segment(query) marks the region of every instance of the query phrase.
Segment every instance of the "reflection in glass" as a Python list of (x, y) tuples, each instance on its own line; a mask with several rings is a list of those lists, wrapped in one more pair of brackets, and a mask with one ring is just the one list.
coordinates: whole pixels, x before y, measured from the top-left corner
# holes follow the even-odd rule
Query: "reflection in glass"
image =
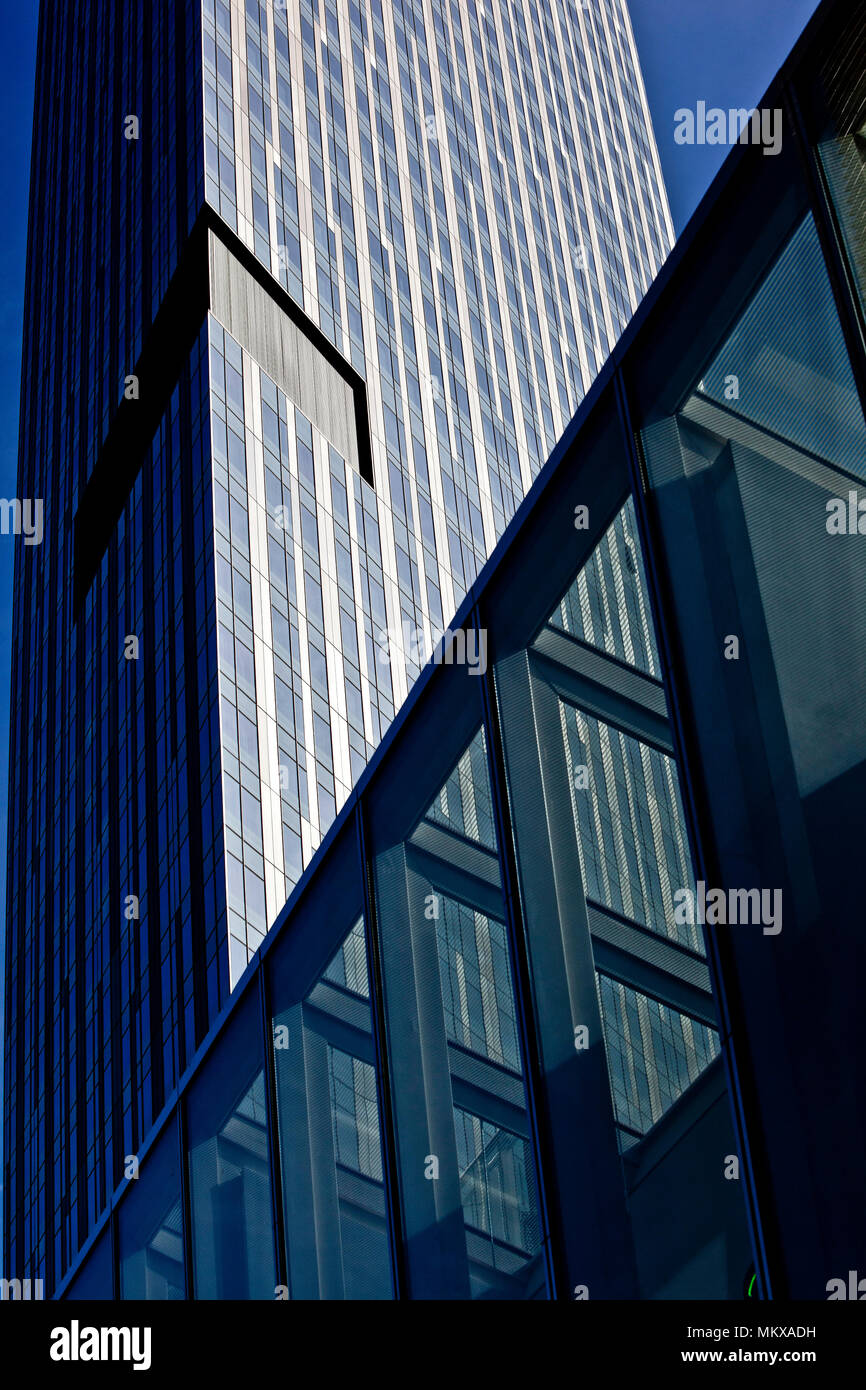
[(130, 1184), (118, 1211), (118, 1233), (120, 1276), (120, 1296), (124, 1299), (181, 1300), (185, 1298), (182, 1216), (176, 1117), (166, 1128), (165, 1133), (142, 1162), (139, 1177)]
[(660, 678), (660, 669), (633, 503), (630, 496), (549, 619), (550, 624), (656, 678)]
[[(419, 769), (413, 786), (391, 793), (392, 816), (371, 825), (378, 938), (380, 947), (390, 1082), (408, 1287), (415, 1298), (531, 1298), (547, 1296), (546, 1266), (542, 1257), (535, 1157), (532, 1149), (509, 937), (503, 896), (484, 726), (471, 723), (464, 704), (450, 750), (430, 749), (433, 765)], [(400, 808), (409, 797), (414, 807), (401, 822)], [(477, 695), (477, 682), (470, 682), (461, 700)]]
[(273, 1234), (265, 1116), (264, 1076), (260, 1070), (240, 1095), (213, 1133), (191, 1145), (190, 1172), (196, 1298), (202, 1299), (274, 1299)]
[(611, 1087), (617, 1122), (627, 1134), (639, 1136), (647, 1132), (694, 1081), (719, 1052), (718, 1036), (715, 1031), (697, 1021), (637, 992), (620, 982), (599, 973), (597, 977)]
[(369, 984), (364, 937), (363, 920), (359, 919), (324, 973), (323, 978), (365, 998), (369, 998)]
[(490, 1236), (494, 1242), (504, 1243), (531, 1255), (538, 1250), (540, 1241), (534, 1187), (530, 1168), (527, 1163), (527, 1147), (524, 1139), (455, 1107), (455, 1119), (463, 1205), (467, 1225)]
[(443, 895), (439, 900), (439, 913), (436, 924), (446, 1026), (449, 1039), (517, 1071), (520, 1067), (514, 1011), (514, 999), (503, 924)]
[(675, 922), (675, 893), (682, 888), (695, 888), (676, 767), (672, 757), (584, 713), (563, 701), (560, 707), (577, 841), (586, 897), (692, 949), (704, 953), (698, 925)]
[(375, 1071), (372, 1066), (334, 1047), (329, 1047), (328, 1051), (333, 1129), (336, 1158), (339, 1164), (381, 1184), (383, 1176)]
[(274, 1020), (274, 1046), (279, 1144), (290, 1277), (289, 1293), (292, 1298), (345, 1299), (389, 1299), (393, 1297), (377, 1090), (369, 996), (369, 979), (363, 920), (359, 917), (303, 1001), (277, 999)]
[(496, 843), (484, 732), (482, 727), (457, 763), (453, 771), (427, 811), (427, 818), (495, 851)]
[[(862, 478), (866, 475), (862, 444), (863, 416), (814, 221), (810, 214), (790, 239), (720, 351), (701, 377), (696, 394), (714, 401), (727, 412), (768, 430), (811, 455), (843, 467)], [(715, 431), (724, 435), (724, 415), (716, 418)]]
[[(761, 285), (726, 344), (674, 418), (654, 422), (643, 430), (649, 481), (659, 491), (686, 479), (693, 525), (713, 540), (702, 577), (719, 611), (707, 613), (706, 626), (719, 632), (718, 652), (727, 632), (750, 644), (739, 664), (719, 660), (716, 681), (751, 675), (755, 700), (768, 729), (784, 721), (800, 795), (806, 797), (866, 760), (866, 728), (861, 714), (866, 670), (863, 612), (866, 587), (858, 534), (851, 535), (847, 519), (863, 493), (852, 485), (866, 474), (866, 429), (812, 215), (806, 217)], [(685, 604), (683, 585), (673, 591), (676, 603)], [(735, 377), (737, 398), (729, 398)]]

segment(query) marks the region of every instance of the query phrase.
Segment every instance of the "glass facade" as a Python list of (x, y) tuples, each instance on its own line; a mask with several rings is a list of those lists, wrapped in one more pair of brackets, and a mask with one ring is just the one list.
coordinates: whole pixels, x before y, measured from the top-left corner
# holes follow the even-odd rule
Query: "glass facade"
[(272, 1041), (280, 1167), (286, 1235), (288, 1278), (280, 1297), (377, 1300), (393, 1298), (382, 1147), (364, 923), (360, 916), (310, 989), (301, 999), (286, 977), (273, 991)]
[(392, 1084), (398, 1166), (401, 1173), (409, 1287), (415, 1297), (444, 1295), (443, 1273), (448, 1270), (466, 1297), (528, 1297), (543, 1287), (540, 1220), (529, 1138), (530, 1123), (492, 803), (487, 742), (483, 726), (465, 739), (466, 708), (462, 722), (425, 768), (424, 781), (413, 788), (412, 805), (427, 809), (400, 815), (397, 798), (370, 821), (387, 1032), (395, 1061)]
[[(228, 650), (220, 670), (225, 780), (230, 978), (234, 983), (279, 911), (444, 629), (651, 281), (671, 244), (672, 231), (626, 7), (617, 0), (600, 8), (560, 4), (546, 17), (526, 4), (432, 4), (432, 26), (420, 3), (339, 5), (329, 0), (299, 0), (273, 6), (253, 0), (202, 0), (205, 201), (367, 384), (373, 477), (362, 480), (328, 428), (318, 428), (229, 329), (218, 305), (210, 319), (217, 549), (239, 574), (238, 599), (248, 609), (242, 638), (226, 615), (226, 640), (247, 672), (245, 717), (237, 704)], [(251, 838), (240, 834), (234, 720), (248, 735), (246, 799)], [(624, 614), (612, 622), (627, 629), (637, 610), (618, 578), (629, 544), (613, 536), (603, 564), (615, 570)], [(230, 524), (227, 491), (249, 543), (232, 535), (232, 555), (220, 548)], [(272, 755), (276, 704), (278, 767), (265, 764)], [(232, 605), (226, 567), (220, 601)], [(257, 751), (244, 718), (259, 725)]]
[[(766, 1296), (824, 1298), (849, 1252), (863, 1237), (860, 1152), (866, 1101), (861, 1054), (853, 1046), (865, 961), (859, 876), (859, 811), (866, 791), (864, 577), (864, 443), (866, 435), (862, 278), (863, 217), (860, 135), (865, 114), (862, 69), (866, 9), (857, 3), (821, 15), (796, 74), (780, 160), (765, 193), (766, 220), (742, 196), (754, 173), (744, 160), (720, 211), (731, 246), (748, 230), (749, 252), (728, 274), (726, 292), (701, 327), (672, 300), (664, 328), (665, 380), (649, 364), (659, 360), (658, 322), (647, 326), (643, 350), (626, 374), (625, 389), (645, 487), (638, 498), (656, 565), (659, 622), (669, 655), (668, 681), (689, 763), (689, 792), (702, 881), (723, 886), (727, 914), (707, 921), (705, 938), (723, 1003), (721, 1040), (738, 1087), (747, 1198), (761, 1216), (757, 1266)], [(682, 264), (696, 302), (707, 304), (722, 267), (714, 254)], [(790, 1046), (797, 1017), (821, 1040), (813, 1049)], [(747, 922), (736, 907), (752, 896)]]
[(522, 0), (485, 6), (316, 0), (176, 0), (143, 8), (124, 0), (41, 5), (21, 429), (20, 493), (44, 503), (44, 543), (17, 556), (11, 748), (4, 1191), (10, 1267), (25, 1266), (53, 1288), (88, 1239), (210, 1027), (292, 892), (433, 649), (666, 255), (673, 235), (628, 14), (621, 0), (590, 10), (563, 3), (547, 16)]
[(146, 1182), (139, 1179), (126, 1200), (118, 1224), (118, 1252), (119, 1293), (123, 1299), (178, 1300), (185, 1299), (182, 1208), (179, 1151), (174, 1128), (170, 1125), (146, 1159)]
[(598, 980), (606, 1049), (617, 1123), (626, 1146), (643, 1136), (718, 1054), (718, 1041), (714, 1031), (602, 974)]
[[(78, 549), (94, 570), (82, 593), (74, 709), (81, 767), (66, 814), (88, 854), (61, 843), (77, 897), (61, 899), (52, 843), (37, 885), (23, 873), (33, 842), (14, 829), (7, 1041), (7, 1263), (47, 1259), (59, 1296), (284, 1299), (738, 1299), (752, 1263), (761, 1296), (822, 1297), (827, 1279), (857, 1265), (863, 1093), (856, 1065), (864, 968), (856, 818), (863, 791), (860, 493), (866, 371), (851, 197), (842, 195), (823, 146), (864, 121), (834, 101), (832, 54), (866, 33), (863, 5), (816, 19), (817, 59), (785, 72), (783, 147), (773, 160), (745, 144), (569, 426), (539, 298), (517, 301), (522, 486), (561, 433), (516, 522), (482, 574), (478, 564), (500, 532), (492, 481), (466, 483), (475, 394), (446, 325), (470, 303), (439, 222), (466, 206), (487, 273), (471, 149), (486, 190), (507, 173), (517, 246), (511, 283), (491, 252), (500, 308), (541, 269), (540, 245), (576, 187), (567, 163), (552, 195), (510, 171), (569, 102), (590, 148), (599, 128), (581, 94), (589, 33), (605, 36), (589, 65), (624, 63), (628, 20), (610, 5), (531, 16), (514, 6), (436, 9), (425, 48), (406, 8), (350, 10), (351, 76), (343, 10), (287, 11), (217, 4), (202, 11), (206, 202), (229, 230), (205, 222), (210, 295), (184, 359), (178, 409), (159, 410), (146, 462), (102, 551), (86, 499)], [(410, 379), (401, 318), (407, 266), (439, 292), (416, 315), (452, 352), (421, 411), (441, 446), (429, 468), (433, 547), (411, 546), (421, 476), (395, 383)], [(42, 1092), (38, 948), (22, 925), (37, 889), (71, 938), (50, 987), (73, 1051), (55, 1087), (79, 1086), (69, 1111)], [(399, 219), (414, 155), (393, 93), (426, 93), (434, 50), (441, 106), (424, 113), (436, 258)], [(481, 70), (513, 123), (509, 161), (494, 168), (455, 93), (482, 95)], [(365, 477), (342, 375), (326, 343), (367, 377), (373, 467)], [(434, 628), (431, 578), (454, 631), (430, 663), (406, 632)], [(254, 311), (263, 276), (281, 280), (286, 322), (265, 333)], [(150, 911), (123, 937), (112, 912), (132, 874)], [(140, 601), (147, 659), (137, 670), (122, 653)], [(157, 1077), (124, 1118), (129, 1067)], [(524, 63), (559, 54), (529, 98)], [(382, 616), (401, 636), (406, 664), (380, 639)], [(353, 210), (352, 244), (342, 187), (365, 189)], [(12, 740), (35, 737), (18, 700)], [(141, 729), (114, 755), (120, 718)], [(484, 128), (506, 149), (502, 112)], [(13, 759), (21, 806), (30, 784)], [(294, 332), (309, 342), (305, 378)]]
[[(646, 1237), (649, 1173), (682, 1227), (700, 1206), (716, 1254), (700, 1276), (703, 1297), (735, 1297), (749, 1257), (745, 1212), (736, 1188), (704, 1212), (708, 1165), (720, 1144), (734, 1152), (716, 1016), (701, 930), (676, 925), (672, 894), (694, 876), (662, 684), (643, 668), (657, 649), (647, 602), (631, 610), (630, 660), (570, 631), (562, 617), (586, 593), (599, 614), (619, 587), (612, 559), (626, 540), (642, 573), (624, 451), (607, 437), (589, 451), (603, 488), (596, 533), (553, 566), (538, 565), (540, 516), (507, 547), (467, 624), (485, 632), (491, 661), (484, 672), (457, 662), (430, 665), (397, 732), (387, 740), (276, 929), (266, 940), (224, 1025), (217, 1031), (135, 1181), (127, 1181), (116, 1206), (120, 1296), (174, 1297), (296, 1299), (549, 1299), (586, 1287), (592, 1297), (678, 1296), (656, 1273), (663, 1242)], [(525, 559), (536, 578), (536, 593), (519, 575)], [(531, 603), (512, 604), (513, 583)]]

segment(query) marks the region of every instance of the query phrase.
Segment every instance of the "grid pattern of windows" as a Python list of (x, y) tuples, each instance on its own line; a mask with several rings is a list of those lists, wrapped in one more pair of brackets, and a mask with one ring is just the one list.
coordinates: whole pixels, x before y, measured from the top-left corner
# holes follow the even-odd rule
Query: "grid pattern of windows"
[(232, 981), (236, 980), (277, 915), (393, 715), (390, 673), (373, 641), (386, 619), (378, 527), (372, 490), (211, 315), (209, 319), (221, 721)]
[(520, 1070), (513, 993), (503, 924), (445, 896), (437, 900), (437, 936), (447, 1034), (451, 1040), (515, 1070)]
[(381, 1141), (379, 1129), (375, 1071), (372, 1066), (332, 1046), (328, 1050), (335, 1151), (338, 1162), (378, 1182), (382, 1183)]
[(536, 1199), (530, 1166), (527, 1161), (527, 1144), (522, 1138), (455, 1107), (455, 1120), (461, 1197), (466, 1226), (490, 1237), (496, 1265), (496, 1244), (506, 1245), (531, 1256), (538, 1251), (540, 1240)]
[[(656, 551), (673, 682), (705, 860), (733, 885), (744, 868), (795, 889), (786, 899), (785, 936), (716, 953), (723, 986), (737, 984), (729, 1059), (754, 1065), (740, 1094), (747, 1141), (794, 1165), (773, 1196), (793, 1218), (806, 1190), (818, 1232), (842, 1231), (861, 1175), (844, 1144), (854, 1088), (817, 1110), (815, 1068), (783, 1050), (794, 1013), (808, 995), (840, 1051), (857, 1031), (857, 807), (863, 800), (858, 539), (826, 525), (863, 452), (855, 447), (865, 362), (842, 317), (860, 312), (844, 276), (828, 276), (818, 222), (827, 192), (800, 161), (739, 150), (716, 222), (705, 216), (471, 604), (490, 623), (493, 669), (488, 682), (456, 665), (433, 670), (266, 949), (208, 1034), (227, 994), (226, 937), (238, 969), (296, 877), (286, 830), (299, 836), (301, 866), (356, 773), (343, 736), (352, 723), (344, 627), (355, 606), (364, 757), (399, 704), (406, 681), (376, 655), (378, 625), (424, 615), (437, 567), (447, 611), (500, 520), (490, 461), (478, 485), (479, 545), (466, 425), (476, 384), (458, 363), (476, 338), (457, 246), (482, 246), (487, 329), (498, 348), (489, 279), (497, 297), (518, 450), (556, 425), (558, 383), (540, 248), (563, 215), (573, 156), (560, 99), (580, 129), (577, 162), (601, 155), (619, 196), (618, 166), (589, 101), (628, 71), (628, 22), (611, 1), (538, 14), (513, 1), (428, 9), (427, 47), (410, 6), (204, 6), (219, 210), (274, 271), (274, 111), (291, 112), (299, 251), (290, 186), (279, 186), (286, 282), (373, 383), (375, 495), (213, 317), (184, 345), (182, 366), (155, 406), (140, 466), (81, 595), (73, 593), (80, 485), (91, 473), (98, 390), (69, 407), (71, 361), (84, 382), (98, 270), (83, 220), (102, 204), (63, 147), (72, 113), (91, 90), (100, 120), (120, 85), (92, 82), (96, 59), (121, 50), (145, 111), (183, 72), (198, 35), (147, 8), (126, 26), (107, 27), (107, 4), (59, 6), (57, 33), (42, 24), (21, 489), (45, 496), (42, 552), (18, 547), (10, 801), (5, 1265), (54, 1289), (92, 1229), (95, 1243), (62, 1293), (201, 1297), (572, 1297), (560, 1272), (592, 1266), (592, 1296), (737, 1296), (748, 1258), (736, 1183), (718, 1183), (718, 1153), (731, 1152), (708, 966), (672, 911), (677, 888), (692, 887), (682, 810), (628, 507), (577, 580), (571, 508), (574, 479), (611, 515), (633, 480), (635, 434), (653, 499), (636, 495)], [(417, 146), (433, 197), (406, 233), (408, 120), (388, 119), (414, 85), (436, 97)], [(612, 243), (629, 234), (590, 192), (592, 245), (613, 257), (588, 300), (607, 321), (623, 288)], [(442, 372), (407, 437), (405, 307)], [(195, 152), (171, 227), (155, 207), (141, 323), (183, 229)], [(433, 547), (411, 545), (421, 495), (417, 442), (439, 449), (429, 469)], [(512, 242), (486, 252), (474, 158)], [(341, 188), (351, 189), (360, 307), (353, 304)], [(809, 940), (831, 939), (840, 956), (815, 989)], [(731, 259), (728, 219), (741, 231), (757, 204), (773, 213)], [(163, 175), (153, 150), (139, 162), (144, 217)], [(739, 623), (749, 660), (729, 665), (718, 621)], [(835, 1206), (801, 1155), (836, 1158)], [(117, 1157), (141, 1144), (140, 1179), (121, 1182)], [(179, 1098), (150, 1147), (147, 1131), (172, 1088)]]
[(676, 921), (677, 900), (674, 895), (681, 889), (695, 890), (681, 798), (673, 758), (562, 701), (559, 709), (566, 750), (572, 806), (586, 897), (696, 951), (704, 952), (699, 926)]
[(496, 847), (491, 795), (486, 761), (487, 755), (484, 731), (481, 729), (428, 810), (427, 818), (495, 851)]
[[(561, 0), (544, 16), (525, 0), (467, 3), (197, 0), (147, 7), (75, 0), (42, 29), (29, 274), (21, 491), (45, 501), (45, 564), (22, 550), (16, 565), (16, 661), (13, 681), (6, 1113), (8, 1242), (13, 1265), (62, 1278), (221, 1006), (299, 880), (450, 616), (467, 591), (667, 252), (672, 234), (628, 18), (621, 0), (588, 11)], [(207, 202), (366, 381), (375, 491), (211, 313), (189, 328), (174, 378), (158, 386), (152, 345), (174, 338), (182, 252)], [(519, 1070), (513, 994), (500, 918), (454, 897), (440, 922), (450, 1041), (507, 1069)], [(432, 802), (425, 820), (493, 856), (497, 849), (483, 733), (478, 734)], [(101, 486), (140, 401), (128, 490), (102, 546), (80, 547), (92, 570), (80, 596), (79, 508), (89, 480)], [(333, 1143), (350, 1142), (344, 1055), (352, 1061), (356, 1132), (369, 1097), (369, 1057), (334, 1049), (329, 1060), (342, 1115)], [(355, 936), (320, 987), (367, 999), (366, 965)], [(216, 1202), (264, 1203), (257, 1153), (220, 1190)], [(205, 1141), (217, 1168), (251, 1118), (242, 1107)], [(380, 1214), (381, 1194), (353, 1195), (346, 1165), (340, 1202)], [(63, 130), (87, 130), (87, 151), (70, 158)], [(350, 1252), (343, 1276), (352, 1287), (359, 1268)]]
[(714, 1030), (600, 973), (597, 977), (612, 1095), (617, 1123), (623, 1131), (623, 1143), (627, 1146), (651, 1128), (719, 1053), (718, 1035)]
[(549, 623), (657, 679), (661, 674), (632, 499), (627, 502), (550, 618)]
[[(31, 1270), (51, 1282), (68, 1267), (119, 1178), (125, 1153), (135, 1152), (200, 1036), (203, 1018), (224, 996), (227, 972), (215, 954), (225, 926), (213, 830), (221, 812), (210, 774), (219, 739), (209, 722), (213, 654), (207, 642), (212, 603), (209, 497), (202, 460), (207, 451), (206, 364), (196, 341), (148, 435), (133, 439), (143, 464), (79, 610), (72, 589), (78, 570), (74, 521), (118, 411), (144, 407), (124, 394), (203, 197), (199, 0), (143, 8), (125, 1), (75, 0), (44, 8), (39, 29), (18, 491), (43, 507), (42, 544), (17, 550), (14, 594), (15, 655), (12, 684), (7, 928), (5, 1136), (6, 1249), (11, 1268)], [(139, 639), (138, 659), (123, 656), (129, 635)]]
[[(11, 954), (9, 1026), (18, 1037), (18, 982), (33, 978), (24, 998), (28, 1013), (51, 1002), (50, 1037), (21, 1054), (6, 1096), (8, 1132), (24, 1135), (11, 1158), (6, 1181), (13, 1213), (35, 1184), (44, 1201), (29, 1209), (28, 1230), (12, 1226), (14, 1240), (59, 1271), (68, 1265), (123, 1172), (125, 1155), (135, 1154), (206, 1030), (206, 1020), (228, 993), (224, 859), (216, 702), (215, 609), (206, 333), (203, 329), (173, 393), (75, 623), (65, 628), (73, 604), (59, 611), (50, 596), (57, 655), (44, 669), (56, 707), (39, 740), (47, 744), (63, 728), (52, 755), (52, 804), (44, 803), (40, 841), (29, 839), (36, 823), (18, 821), (12, 837), (39, 860), (40, 900), (31, 902), (30, 879), (17, 852), (10, 911), (13, 924), (24, 911), (22, 947)], [(45, 774), (41, 758), (16, 762), (15, 780)], [(39, 921), (51, 924), (50, 967), (41, 956)], [(52, 1172), (53, 1199), (45, 1203), (44, 1172)], [(25, 737), (21, 704), (15, 717), (19, 738)], [(25, 1098), (34, 1091), (43, 1097), (35, 1108)]]
[[(224, 556), (239, 577), (240, 601), (263, 580), (261, 632), (227, 623), (220, 668), (225, 747), (231, 975), (234, 981), (279, 910), (406, 693), (666, 254), (671, 228), (625, 6), (579, 11), (564, 0), (545, 18), (525, 1), (462, 7), (433, 0), (431, 25), (419, 0), (338, 5), (334, 0), (202, 0), (205, 198), (359, 372), (367, 385), (376, 492), (368, 488), (269, 381), (213, 321), (215, 485), (230, 492), (241, 534), (246, 510), (250, 555)], [(460, 770), (432, 815), (491, 845), (492, 826)], [(636, 634), (645, 595), (616, 578), (632, 554), (626, 541), (611, 550), (611, 602), (621, 597), (631, 616), (606, 621)], [(272, 761), (270, 669), (273, 664), (278, 711), (278, 787)], [(256, 495), (250, 433), (261, 439), (265, 462), (263, 495)], [(246, 396), (229, 422), (222, 375)], [(246, 789), (239, 782), (234, 744), (247, 734)], [(228, 684), (233, 659), (251, 674), (243, 695)], [(267, 529), (268, 565), (256, 561), (258, 528)], [(279, 817), (283, 844), (268, 828)]]

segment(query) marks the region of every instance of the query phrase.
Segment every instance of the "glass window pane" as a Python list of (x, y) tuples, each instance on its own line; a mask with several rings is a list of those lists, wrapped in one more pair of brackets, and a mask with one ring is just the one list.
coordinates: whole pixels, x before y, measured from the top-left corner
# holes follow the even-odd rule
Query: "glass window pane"
[(694, 892), (694, 881), (675, 762), (660, 751), (561, 701), (560, 708), (578, 850), (586, 895), (591, 900), (703, 954), (703, 941), (698, 923), (677, 919), (689, 915), (678, 910), (684, 898), (674, 896), (683, 889)]
[(70, 1301), (111, 1300), (113, 1296), (113, 1285), (110, 1231), (106, 1230), (99, 1238), (91, 1249), (81, 1270), (64, 1295), (64, 1299)]
[(142, 1161), (138, 1178), (130, 1184), (118, 1211), (118, 1225), (120, 1272), (120, 1296), (124, 1299), (181, 1300), (185, 1298), (180, 1177), (177, 1120), (174, 1115), (157, 1143)]
[[(406, 816), (402, 840), (375, 856), (375, 884), (396, 1117), (396, 1131), (412, 1291), (419, 1297), (527, 1298), (547, 1296), (537, 1189), (524, 1083), (510, 951), (501, 887), (485, 731), (480, 726), (436, 779), (431, 766), (427, 792), (413, 786), (412, 796), (426, 808), (420, 816)], [(452, 1225), (455, 1210), (462, 1212), (462, 1231)]]
[(639, 1137), (646, 1133), (719, 1053), (718, 1036), (715, 1030), (648, 997), (609, 977), (599, 974), (597, 978), (609, 1072), (617, 1123), (628, 1135)]
[(189, 1166), (195, 1298), (202, 1299), (275, 1299), (273, 1222), (265, 1108), (265, 1079), (262, 1064), (263, 1051), (258, 996), (254, 989), (233, 1018), (203, 1070), (193, 1083), (188, 1101)]
[(298, 972), (287, 959), (274, 975), (273, 1050), (289, 1276), (287, 1295), (293, 1299), (391, 1300), (393, 1292), (367, 958), (363, 919), (358, 917), (310, 990), (297, 999)]
[[(729, 441), (747, 442), (758, 453), (763, 439), (772, 447), (772, 436), (779, 435), (798, 450), (866, 478), (866, 459), (862, 453), (863, 416), (814, 222), (810, 214), (790, 239), (734, 329), (697, 384), (693, 398), (682, 408), (685, 418), (695, 420), (709, 437), (696, 443), (693, 467), (708, 467)], [(743, 430), (742, 421), (752, 422), (759, 430)]]
[(479, 843), (492, 850), (496, 849), (491, 796), (486, 766), (487, 752), (482, 728), (458, 761), (453, 771), (427, 810), (428, 819)]
[(504, 923), (444, 895), (439, 895), (435, 920), (446, 1028), (450, 1040), (518, 1072), (520, 1068), (512, 982)]
[(630, 497), (549, 619), (550, 624), (656, 678), (661, 675), (633, 503)]
[[(461, 1196), (474, 1292), (476, 1296), (490, 1296), (493, 1271), (517, 1276), (540, 1247), (537, 1194), (527, 1140), (456, 1106), (454, 1112)], [(508, 1286), (503, 1281), (502, 1296), (506, 1296)]]
[[(863, 1176), (851, 1138), (851, 1116), (862, 1112), (859, 1078), (848, 1068), (834, 1071), (832, 1100), (810, 1050), (790, 1047), (790, 1038), (806, 1016), (825, 1057), (845, 1056), (862, 1013), (863, 933), (851, 925), (862, 921), (862, 808), (866, 794), (866, 569), (863, 559), (866, 507), (866, 428), (814, 219), (808, 213), (782, 245), (721, 348), (689, 338), (670, 368), (674, 381), (693, 371), (693, 384), (674, 407), (660, 395), (652, 402), (638, 360), (633, 397), (642, 401), (641, 435), (650, 492), (640, 500), (656, 543), (659, 591), (672, 665), (670, 679), (690, 760), (692, 809), (714, 895), (723, 910), (705, 929), (739, 1034), (729, 1064), (742, 1070), (743, 1122), (766, 1158), (755, 1174), (757, 1211), (773, 1209), (773, 1223), (801, 1230), (797, 1249), (786, 1248), (778, 1288), (809, 1290), (830, 1249), (846, 1248), (840, 1213), (856, 1203)], [(803, 1141), (792, 1146), (786, 1127), (793, 1112), (801, 1116)], [(833, 1168), (833, 1194), (817, 1176)], [(769, 1186), (765, 1174), (781, 1172), (785, 1181)]]
[(364, 936), (363, 919), (359, 919), (325, 971), (323, 979), (341, 986), (365, 998), (369, 998), (369, 984)]
[[(545, 595), (546, 622), (532, 629), (530, 607), (520, 611), (533, 637), (522, 652), (499, 640), (494, 674), (508, 795), (507, 831), (513, 838), (541, 1076), (550, 1121), (544, 1156), (554, 1169), (557, 1218), (576, 1284), (586, 1283), (590, 1297), (681, 1297), (730, 1297), (749, 1259), (742, 1195), (732, 1182), (718, 1200), (716, 1154), (735, 1152), (722, 1067), (710, 1065), (719, 1051), (709, 973), (704, 959), (700, 893), (696, 884), (641, 551), (633, 499), (596, 513), (596, 541), (556, 605)], [(509, 1209), (483, 1183), (489, 1169), (480, 1156), (507, 1144), (516, 1175), (522, 1150), (501, 1135), (490, 1140), (468, 1104), (464, 1107), (464, 1202), (472, 1200), (471, 1224), (496, 1233), (506, 1221), (514, 1229), (525, 1221), (518, 1202)], [(528, 573), (522, 587), (530, 603), (534, 580)], [(575, 478), (584, 461), (576, 449)]]

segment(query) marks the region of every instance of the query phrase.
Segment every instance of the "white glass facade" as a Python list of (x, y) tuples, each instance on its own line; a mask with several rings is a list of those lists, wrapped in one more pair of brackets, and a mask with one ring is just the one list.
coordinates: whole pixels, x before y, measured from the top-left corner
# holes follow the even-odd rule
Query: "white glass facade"
[[(231, 974), (234, 981), (274, 919), (411, 685), (663, 261), (674, 238), (628, 13), (621, 0), (558, 1), (544, 11), (528, 3), (336, 3), (320, 0), (203, 0), (205, 195), (208, 202), (366, 382), (374, 486), (363, 479), (327, 421), (309, 419), (301, 391), (272, 380), (249, 345), (233, 340), (217, 309), (210, 317), (221, 702)], [(600, 608), (623, 607), (617, 537), (610, 535), (610, 561), (594, 578)]]

